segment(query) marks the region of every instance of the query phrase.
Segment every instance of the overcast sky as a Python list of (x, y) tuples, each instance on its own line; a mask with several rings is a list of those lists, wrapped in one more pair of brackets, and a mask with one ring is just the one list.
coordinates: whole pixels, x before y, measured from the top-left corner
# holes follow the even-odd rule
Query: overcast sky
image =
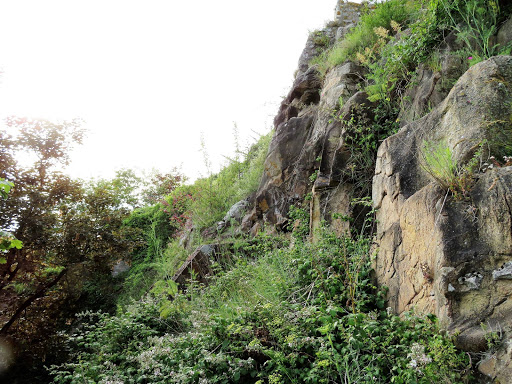
[(336, 0), (262, 0), (255, 2), (236, 0), (198, 1), (152, 0), (31, 0), (1, 0), (0, 5), (0, 67), (3, 71), (0, 81), (0, 119), (13, 115), (37, 118), (62, 119), (83, 118), (89, 133), (84, 145), (74, 152), (69, 172), (75, 177), (112, 176), (115, 170), (123, 167), (144, 169), (157, 168), (164, 172), (180, 165), (183, 172), (193, 178), (207, 174), (199, 149), (202, 134), (216, 172), (223, 161), (222, 155), (231, 156), (233, 152), (233, 123), (237, 122), (242, 144), (254, 141), (250, 138), (269, 131), (280, 100), (289, 91), (300, 54), (310, 31), (322, 27), (325, 22), (333, 19)]

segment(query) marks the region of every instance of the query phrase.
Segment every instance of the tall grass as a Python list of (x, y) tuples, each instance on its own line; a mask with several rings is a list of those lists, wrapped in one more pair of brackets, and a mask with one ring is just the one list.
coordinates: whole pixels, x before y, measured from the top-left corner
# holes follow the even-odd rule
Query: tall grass
[(268, 149), (272, 133), (268, 133), (267, 135), (261, 136), (258, 142), (251, 146), (245, 155), (242, 161), (233, 160), (217, 174), (196, 181), (193, 186), (193, 202), (190, 209), (191, 216), (196, 226), (203, 228), (209, 227), (222, 220), (225, 214), (232, 205), (248, 196), (257, 190), (263, 172), (264, 162)]

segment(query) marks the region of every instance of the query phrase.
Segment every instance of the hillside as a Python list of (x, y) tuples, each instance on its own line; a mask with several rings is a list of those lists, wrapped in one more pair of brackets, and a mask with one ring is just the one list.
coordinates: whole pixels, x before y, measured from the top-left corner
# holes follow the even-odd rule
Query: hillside
[[(236, 148), (237, 155), (221, 172), (187, 185), (182, 175), (157, 175), (146, 189), (144, 201), (130, 200), (141, 189), (129, 188), (130, 174), (83, 191), (86, 203), (68, 204), (96, 222), (108, 222), (101, 233), (104, 239), (114, 236), (119, 247), (106, 247), (79, 264), (88, 271), (82, 278), (74, 259), (48, 276), (62, 276), (69, 269), (71, 278), (82, 282), (73, 294), (50, 286), (40, 297), (47, 301), (55, 295), (55, 322), (48, 338), (56, 350), (36, 363), (48, 367), (40, 379), (60, 383), (512, 383), (510, 344), (512, 321), (512, 227), (512, 7), (505, 2), (476, 0), (430, 1), (387, 0), (373, 5), (338, 1), (334, 19), (321, 30), (311, 32), (300, 58), (293, 83), (274, 120), (274, 131), (249, 148)], [(5, 305), (4, 326), (9, 341), (29, 336), (33, 346), (41, 342), (22, 323)], [(21, 359), (4, 376), (12, 382), (30, 382)], [(112, 200), (108, 213), (91, 204), (108, 189)], [(11, 289), (9, 303), (22, 302), (26, 293)], [(81, 231), (69, 235), (77, 242)], [(116, 256), (99, 260), (106, 252)], [(19, 235), (26, 248), (33, 246)], [(26, 357), (27, 348), (16, 353)]]

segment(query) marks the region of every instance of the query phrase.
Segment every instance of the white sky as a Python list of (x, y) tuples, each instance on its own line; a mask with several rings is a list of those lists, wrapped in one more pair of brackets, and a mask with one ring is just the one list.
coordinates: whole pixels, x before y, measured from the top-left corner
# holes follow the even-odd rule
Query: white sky
[(52, 119), (84, 118), (89, 133), (84, 145), (74, 152), (69, 172), (75, 177), (112, 176), (114, 171), (122, 167), (140, 169), (157, 168), (165, 172), (178, 165), (191, 179), (207, 173), (199, 149), (202, 132), (215, 172), (225, 160), (221, 155), (231, 156), (233, 152), (233, 122), (237, 122), (242, 144), (253, 143), (254, 132), (268, 133), (281, 98), (286, 95), (293, 81), (293, 74), (309, 31), (322, 27), (326, 21), (333, 19), (336, 0), (261, 0), (256, 2), (237, 0), (197, 1), (152, 0), (0, 0), (0, 67), (4, 72), (0, 79), (0, 120), (10, 115)]

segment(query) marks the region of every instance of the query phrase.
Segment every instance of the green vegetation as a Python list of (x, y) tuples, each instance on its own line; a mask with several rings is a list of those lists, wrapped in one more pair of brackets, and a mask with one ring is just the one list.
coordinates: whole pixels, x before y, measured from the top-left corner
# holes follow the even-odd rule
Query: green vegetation
[(424, 158), (424, 169), (443, 187), (448, 190), (452, 186), (456, 184), (458, 169), (456, 162), (453, 159), (451, 150), (445, 142), (441, 142), (436, 145), (426, 142), (424, 142), (422, 149), (422, 154)]
[(453, 1), (443, 0), (439, 0), (437, 6), (438, 18), (444, 22), (451, 29), (457, 32), (458, 38), (464, 43), (466, 51), (471, 58), (472, 65), (478, 62), (489, 58), (500, 53), (501, 48), (490, 40), (497, 32), (497, 24), (500, 14), (499, 2), (495, 0), (482, 1), (478, 0), (468, 0), (464, 1), (458, 0)]
[[(419, 317), (409, 313), (403, 320), (385, 309), (384, 292), (374, 287), (370, 277), (370, 240), (366, 238), (337, 237), (325, 229), (316, 245), (306, 242), (303, 235), (308, 225), (304, 210), (292, 209), (300, 223), (295, 227), (293, 248), (278, 238), (275, 247), (255, 249), (268, 243), (269, 237), (259, 238), (250, 258), (238, 258), (230, 270), (219, 273), (207, 288), (192, 282), (186, 291), (164, 290), (154, 291), (116, 316), (89, 312), (82, 314), (85, 323), (69, 340), (73, 362), (51, 367), (56, 383), (111, 382), (194, 383), (320, 383), (343, 382), (378, 383), (462, 383), (469, 379), (467, 372), (469, 361), (465, 355), (456, 351), (449, 337), (440, 335), (434, 317)], [(161, 300), (168, 301), (165, 316), (161, 317)], [(169, 302), (169, 291), (174, 296)]]
[[(245, 198), (255, 191), (258, 187), (263, 170), (263, 165), (271, 138), (270, 133), (261, 137), (249, 150), (244, 153), (237, 151), (237, 155), (243, 155), (245, 160), (234, 159), (230, 160), (229, 164), (218, 173), (196, 181), (192, 188), (193, 201), (191, 205), (191, 217), (196, 225), (203, 229), (213, 225), (222, 219), (229, 208), (235, 203)], [(205, 152), (205, 163), (208, 164), (208, 159)]]
[[(7, 263), (7, 259), (2, 255), (6, 252), (13, 248), (18, 249), (22, 249), (22, 242), (14, 237), (10, 232), (0, 231), (0, 264), (4, 264)], [(14, 184), (0, 177), (0, 195), (3, 199), (7, 199), (9, 193)]]
[[(11, 303), (0, 333), (22, 342), (25, 352), (37, 344), (35, 354), (43, 358), (52, 346), (64, 355), (47, 358), (48, 371), (55, 383), (335, 383), (465, 383), (471, 381), (471, 360), (455, 348), (451, 337), (440, 331), (435, 317), (406, 313), (399, 318), (385, 305), (386, 287), (377, 288), (372, 277), (372, 211), (367, 220), (345, 217), (357, 230), (339, 237), (323, 226), (311, 244), (308, 210), (299, 203), (289, 209), (290, 228), (279, 234), (260, 233), (255, 239), (234, 231), (223, 234), (217, 225), (232, 205), (250, 196), (258, 189), (271, 136), (267, 134), (245, 152), (236, 145), (236, 157), (214, 175), (203, 143), (203, 155), (208, 175), (190, 184), (177, 170), (145, 179), (126, 169), (111, 180), (75, 181), (59, 173), (55, 167), (66, 160), (70, 148), (83, 134), (77, 121), (60, 124), (12, 119), (9, 124), (22, 128), (20, 138), (9, 137), (0, 131), (0, 209), (0, 295)], [(351, 155), (342, 173), (343, 181), (355, 185), (354, 202), (361, 219), (371, 208), (370, 197), (377, 150), (383, 140), (398, 131), (400, 107), (419, 63), (434, 71), (442, 71), (441, 45), (449, 31), (457, 32), (460, 57), (471, 57), (468, 66), (495, 54), (509, 52), (510, 47), (495, 46), (492, 38), (503, 15), (496, 1), (470, 0), (388, 0), (366, 10), (359, 24), (340, 42), (331, 47), (328, 35), (318, 31), (311, 33), (315, 44), (326, 49), (312, 62), (322, 74), (350, 59), (365, 67), (368, 72), (362, 86), (368, 96), (368, 105), (352, 109), (349, 116), (341, 116), (342, 97), (334, 117), (343, 122), (344, 143)], [(466, 198), (473, 184), (473, 176), (480, 168), (484, 146), (506, 149), (486, 142), (477, 146), (467, 164), (456, 164), (447, 143), (423, 142), (422, 168), (457, 199)], [(188, 284), (178, 285), (172, 279), (192, 248), (219, 238), (225, 241), (225, 261), (213, 261), (207, 287), (192, 277)], [(23, 167), (15, 161), (17, 151), (31, 151), (37, 159), (30, 167)], [(130, 265), (130, 269), (112, 277), (112, 266), (121, 261)], [(490, 332), (488, 342), (496, 348), (502, 336)], [(489, 129), (500, 129), (511, 122), (492, 122)], [(319, 175), (317, 169), (308, 179), (313, 184)], [(510, 165), (512, 159), (504, 156), (504, 165)]]
[[(271, 137), (270, 133), (261, 137), (258, 142), (251, 146), (245, 154), (239, 151), (239, 155), (218, 173), (198, 180), (192, 185), (180, 184), (184, 177), (178, 174), (167, 176), (166, 180), (179, 178), (167, 190), (168, 194), (159, 198), (156, 204), (134, 210), (124, 222), (124, 226), (142, 231), (143, 239), (134, 250), (131, 256), (131, 268), (125, 277), (123, 289), (119, 302), (123, 306), (145, 294), (158, 280), (171, 278), (189, 254), (179, 243), (179, 237), (186, 228), (187, 221), (193, 222), (194, 226), (189, 228), (191, 241), (189, 248), (202, 242), (201, 234), (205, 229), (214, 228), (232, 205), (255, 192), (258, 186), (263, 169), (263, 165)], [(208, 165), (207, 157), (204, 162)]]
[(479, 171), (483, 162), (482, 160), (485, 143), (480, 144), (474, 152), (473, 157), (465, 164), (458, 164), (453, 158), (452, 151), (446, 142), (442, 141), (436, 144), (428, 142), (424, 142), (421, 152), (422, 156), (422, 168), (430, 174), (443, 189), (450, 191), (456, 200), (466, 198), (473, 185), (475, 173)]
[(312, 64), (316, 65), (322, 75), (330, 69), (348, 60), (358, 62), (368, 68), (368, 82), (366, 89), (372, 101), (393, 99), (398, 102), (410, 81), (417, 66), (422, 63), (432, 64), (433, 57), (450, 31), (455, 31), (463, 47), (457, 54), (466, 59), (468, 66), (498, 54), (510, 54), (510, 47), (497, 46), (492, 39), (497, 31), (499, 21), (503, 19), (507, 11), (500, 8), (497, 1), (475, 0), (442, 0), (424, 1), (391, 0), (375, 4), (375, 9), (364, 14), (356, 27), (342, 40), (313, 60)]
[(383, 45), (384, 41), (382, 39), (388, 40), (387, 32), (385, 38), (374, 31), (388, 31), (393, 30), (392, 25), (398, 24), (403, 26), (407, 25), (418, 9), (420, 2), (405, 0), (390, 0), (390, 1), (379, 3), (374, 10), (368, 9), (362, 16), (358, 24), (344, 39), (315, 59), (312, 64), (316, 65), (321, 73), (324, 74), (330, 69), (350, 59), (356, 59), (357, 54), (364, 55), (368, 55), (370, 51), (374, 52)]
[[(353, 183), (355, 187), (356, 193), (359, 198), (371, 195), (371, 184), (374, 173), (375, 163), (378, 148), (382, 141), (389, 136), (397, 132), (399, 128), (398, 118), (399, 110), (398, 106), (393, 103), (382, 101), (373, 107), (362, 107), (352, 112), (349, 119), (345, 121), (347, 129), (345, 134), (346, 138), (346, 144), (350, 151), (351, 155), (347, 166), (343, 172), (346, 179)], [(340, 116), (341, 120), (346, 117)]]

